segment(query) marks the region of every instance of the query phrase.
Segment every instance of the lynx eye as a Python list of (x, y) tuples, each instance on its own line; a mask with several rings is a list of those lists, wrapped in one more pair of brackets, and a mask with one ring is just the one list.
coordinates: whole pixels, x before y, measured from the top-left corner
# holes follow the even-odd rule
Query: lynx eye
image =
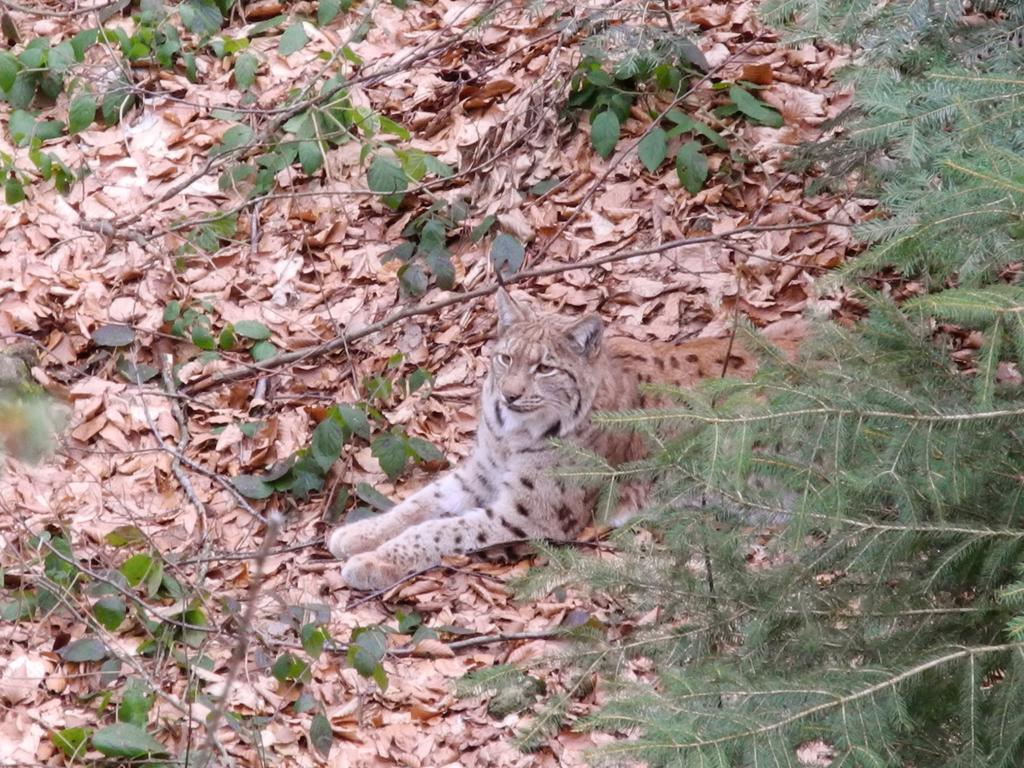
[(496, 361), (505, 367), (510, 367), (511, 363), (511, 359), (509, 355), (503, 353), (496, 355)]
[(538, 364), (534, 366), (534, 372), (539, 376), (546, 376), (554, 374), (557, 370), (557, 368), (542, 363), (538, 363)]

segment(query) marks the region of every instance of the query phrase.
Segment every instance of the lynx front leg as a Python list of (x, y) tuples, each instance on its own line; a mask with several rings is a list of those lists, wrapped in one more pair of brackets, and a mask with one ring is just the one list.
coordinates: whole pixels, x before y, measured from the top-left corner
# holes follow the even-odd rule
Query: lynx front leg
[(342, 579), (353, 588), (364, 590), (382, 589), (396, 582), (405, 576), (440, 563), (443, 556), (474, 550), (497, 544), (529, 538), (539, 538), (547, 534), (526, 517), (508, 509), (499, 514), (492, 509), (477, 508), (458, 516), (426, 521), (409, 529), (372, 551), (356, 555), (349, 559), (342, 571)]
[(337, 528), (327, 536), (327, 548), (338, 559), (345, 560), (354, 555), (376, 549), (380, 545), (416, 525), (432, 518), (451, 516), (488, 502), (489, 486), (480, 482), (480, 473), (476, 472), (472, 463), (460, 467), (418, 491), (384, 514)]

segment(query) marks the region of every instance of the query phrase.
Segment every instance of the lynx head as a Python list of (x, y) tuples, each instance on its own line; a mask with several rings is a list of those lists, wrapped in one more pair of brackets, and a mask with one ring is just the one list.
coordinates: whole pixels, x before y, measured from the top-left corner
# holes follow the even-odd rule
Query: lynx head
[(503, 290), (499, 290), (496, 299), (498, 322), (498, 341), (492, 356), (490, 372), (485, 390), (485, 398), (494, 398), (497, 412), (511, 416), (498, 421), (539, 428), (542, 433), (556, 436), (575, 424), (589, 410), (599, 381), (592, 370), (602, 351), (602, 321), (596, 314), (573, 318), (537, 313), (523, 302), (516, 302)]

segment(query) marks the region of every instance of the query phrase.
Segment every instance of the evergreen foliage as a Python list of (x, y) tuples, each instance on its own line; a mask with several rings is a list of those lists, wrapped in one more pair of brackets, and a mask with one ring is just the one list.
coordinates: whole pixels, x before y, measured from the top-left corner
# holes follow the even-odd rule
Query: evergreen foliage
[[(869, 315), (853, 329), (826, 324), (794, 365), (764, 347), (762, 370), (754, 382), (718, 381), (680, 397), (678, 408), (603, 415), (609, 428), (640, 429), (658, 435), (659, 452), (641, 465), (622, 469), (623, 481), (643, 470), (656, 478), (655, 502), (644, 518), (616, 535), (623, 555), (614, 562), (560, 549), (524, 588), (543, 591), (573, 581), (614, 596), (625, 609), (622, 625), (580, 651), (578, 666), (603, 669), (602, 685), (613, 687), (612, 702), (580, 725), (624, 735), (598, 755), (610, 763), (691, 766), (796, 766), (799, 745), (820, 739), (834, 750), (833, 766), (1024, 766), (1024, 641), (1024, 522), (1024, 397), (1017, 373), (1024, 364), (1024, 289), (1018, 276), (1024, 256), (1024, 92), (1020, 49), (1011, 45), (1024, 27), (1024, 10), (1015, 2), (977, 4), (967, 17), (960, 2), (789, 0), (769, 7), (770, 19), (794, 22), (794, 35), (830, 34), (862, 45), (849, 79), (856, 85), (855, 103), (835, 137), (803, 152), (801, 161), (824, 163), (826, 181), (856, 182), (859, 192), (880, 199), (880, 216), (857, 230), (868, 249), (839, 277), (865, 294)], [(883, 271), (922, 286), (916, 297), (899, 305), (860, 278)], [(980, 330), (984, 339), (969, 365), (955, 363), (949, 349), (956, 329)], [(652, 658), (659, 680), (654, 689), (632, 683), (621, 671), (637, 656)], [(629, 619), (656, 605), (659, 621), (636, 627)], [(591, 472), (606, 483), (609, 469)], [(980, 40), (993, 44), (979, 56)]]

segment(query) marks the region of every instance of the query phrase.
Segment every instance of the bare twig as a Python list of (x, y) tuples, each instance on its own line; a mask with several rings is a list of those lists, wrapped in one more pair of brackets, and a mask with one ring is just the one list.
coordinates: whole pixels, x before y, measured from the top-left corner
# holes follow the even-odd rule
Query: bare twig
[(265, 576), (264, 570), (267, 559), (276, 541), (282, 522), (280, 515), (275, 512), (268, 515), (268, 522), (261, 548), (255, 563), (255, 573), (248, 590), (246, 609), (242, 615), (238, 629), (238, 640), (229, 660), (222, 691), (207, 719), (207, 745), (212, 748), (217, 747), (216, 731), (225, 712), (235, 680), (248, 652), (249, 639), (252, 635), (254, 619), (259, 595)]

